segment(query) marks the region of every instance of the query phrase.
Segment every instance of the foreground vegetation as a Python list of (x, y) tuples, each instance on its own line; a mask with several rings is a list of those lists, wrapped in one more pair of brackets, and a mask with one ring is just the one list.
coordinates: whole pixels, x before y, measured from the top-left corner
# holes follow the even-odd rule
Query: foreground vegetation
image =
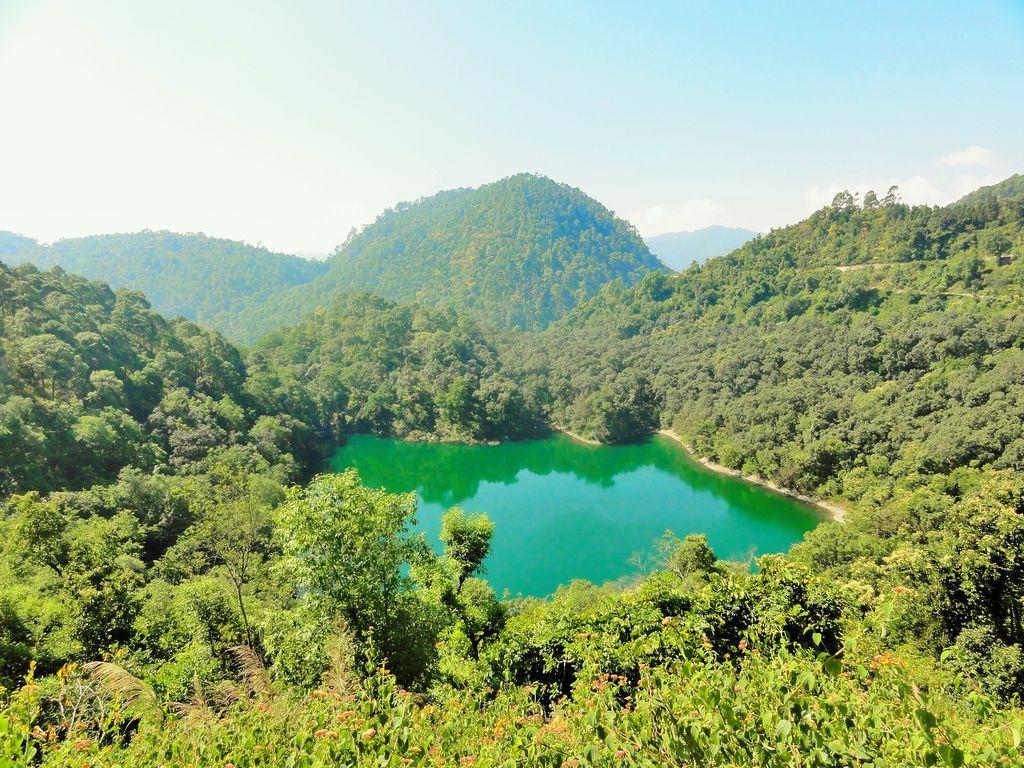
[[(407, 529), (414, 511), (413, 498), (364, 489), (352, 470), (279, 494), (265, 480), (231, 481), (231, 492), (155, 559), (136, 544), (136, 565), (100, 578), (93, 563), (80, 585), (97, 598), (69, 627), (51, 626), (28, 656), (45, 659), (20, 687), (13, 679), (0, 719), (0, 742), (13, 764), (83, 765), (524, 765), (1018, 765), (1023, 712), (1001, 705), (982, 684), (915, 648), (906, 618), (927, 595), (891, 581), (872, 590), (856, 582), (839, 583), (783, 556), (762, 557), (756, 571), (716, 561), (701, 535), (662, 541), (659, 568), (626, 588), (575, 583), (550, 599), (499, 602), (479, 574), (494, 529), (486, 518), (451, 510), (442, 523), (443, 554), (437, 556)], [(55, 542), (5, 535), (4, 563), (22, 567), (22, 584), (58, 577), (53, 552), (67, 551), (64, 574), (82, 573), (85, 543), (96, 538), (96, 520), (89, 526), (53, 526)], [(23, 498), (11, 520), (40, 519), (47, 502)], [(84, 643), (46, 660), (45, 646), (58, 636)], [(68, 655), (95, 658), (104, 647), (108, 662), (62, 665)]]
[[(0, 724), (0, 764), (25, 765), (591, 765), (792, 766), (1021, 765), (1024, 683), (1024, 483), (1021, 299), (1024, 199), (1014, 178), (945, 209), (904, 207), (896, 198), (842, 196), (807, 220), (677, 276), (652, 273), (632, 287), (611, 286), (544, 332), (492, 335), (456, 311), (397, 304), (365, 294), (349, 295), (264, 339), (247, 354), (189, 321), (162, 319), (141, 296), (60, 272), (0, 266)], [(699, 454), (794, 489), (843, 500), (853, 507), (845, 524), (824, 523), (788, 554), (738, 564), (719, 562), (700, 536), (663, 539), (651, 570), (616, 585), (568, 584), (549, 600), (498, 600), (483, 576), (494, 527), (485, 516), (448, 512), (437, 548), (412, 533), (415, 498), (364, 488), (354, 471), (316, 477), (324, 448), (349, 431), (459, 440), (498, 440), (532, 434), (555, 422), (605, 442), (638, 439), (658, 427), (674, 428)]]

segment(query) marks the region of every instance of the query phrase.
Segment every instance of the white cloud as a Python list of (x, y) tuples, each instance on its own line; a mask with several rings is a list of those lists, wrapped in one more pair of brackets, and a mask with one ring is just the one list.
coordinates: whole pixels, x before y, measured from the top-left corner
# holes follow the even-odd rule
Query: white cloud
[(635, 225), (642, 235), (651, 236), (668, 232), (691, 231), (715, 224), (722, 224), (727, 210), (725, 206), (713, 200), (705, 198), (693, 198), (673, 206), (656, 205), (627, 215), (627, 219)]
[(961, 149), (952, 151), (939, 157), (937, 161), (939, 165), (951, 167), (963, 167), (968, 166), (991, 165), (995, 154), (989, 149), (978, 145), (974, 145)]

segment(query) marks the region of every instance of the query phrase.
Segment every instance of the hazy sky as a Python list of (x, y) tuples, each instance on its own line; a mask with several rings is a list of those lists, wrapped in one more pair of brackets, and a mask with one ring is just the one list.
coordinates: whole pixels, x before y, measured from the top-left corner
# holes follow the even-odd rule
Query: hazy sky
[(840, 187), (883, 189), (896, 182), (909, 202), (947, 202), (976, 186), (1024, 170), (1024, 2), (766, 2), (756, 9), (752, 3), (556, 2), (223, 2), (219, 0), (0, 0), (0, 226), (48, 241), (64, 236), (147, 228), (207, 232), (291, 251), (325, 252), (393, 203), (457, 186), (475, 186), (525, 169), (579, 186), (649, 234), (721, 223), (764, 230), (796, 220), (825, 203)]

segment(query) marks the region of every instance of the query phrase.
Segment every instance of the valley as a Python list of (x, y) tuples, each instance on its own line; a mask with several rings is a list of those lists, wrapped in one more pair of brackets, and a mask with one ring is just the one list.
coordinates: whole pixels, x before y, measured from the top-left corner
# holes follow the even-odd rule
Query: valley
[(177, 2), (0, 0), (0, 536), (0, 768), (1024, 768), (1024, 2), (741, 3), (513, 2)]
[[(1021, 542), (1024, 529), (1024, 258), (1024, 202), (1016, 176), (942, 208), (843, 193), (810, 216), (676, 274), (664, 268), (627, 223), (578, 190), (523, 173), (473, 190), (453, 190), (387, 211), (320, 266), (193, 235), (143, 233), (41, 247), (29, 238), (5, 237), (0, 290), (0, 746), (53, 765), (186, 765), (174, 755), (212, 748), (217, 763), (266, 765), (301, 755), (309, 764), (437, 754), (562, 766), (564, 753), (657, 766), (661, 748), (694, 764), (716, 765), (711, 754), (773, 766), (777, 754), (868, 756), (879, 764), (1007, 764), (1024, 717)], [(110, 284), (42, 262), (87, 246), (90, 275), (110, 264)], [(166, 317), (127, 284), (123, 264), (157, 285), (161, 304), (196, 317)], [(74, 723), (51, 714), (85, 695), (90, 717)], [(594, 716), (607, 731), (603, 746), (593, 744)], [(231, 256), (208, 272), (210, 250)], [(667, 734), (659, 747), (644, 735), (654, 727)], [(798, 499), (818, 499), (830, 516)]]

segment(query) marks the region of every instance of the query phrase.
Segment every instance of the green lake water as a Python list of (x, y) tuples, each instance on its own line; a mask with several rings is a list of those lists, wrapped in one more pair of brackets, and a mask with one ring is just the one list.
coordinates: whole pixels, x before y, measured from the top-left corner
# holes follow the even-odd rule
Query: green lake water
[(486, 512), (497, 525), (485, 575), (499, 595), (545, 596), (577, 577), (600, 583), (637, 572), (637, 556), (650, 558), (656, 541), (668, 528), (679, 536), (704, 532), (719, 558), (734, 559), (785, 551), (824, 518), (817, 509), (755, 485), (705, 469), (671, 439), (657, 434), (644, 443), (624, 446), (591, 446), (557, 433), (546, 439), (489, 446), (400, 441), (363, 435), (352, 436), (334, 453), (330, 464), (336, 471), (355, 466), (364, 484), (397, 492), (415, 491), (418, 499), (418, 527), (437, 549), (441, 513), (455, 505), (472, 512)]

